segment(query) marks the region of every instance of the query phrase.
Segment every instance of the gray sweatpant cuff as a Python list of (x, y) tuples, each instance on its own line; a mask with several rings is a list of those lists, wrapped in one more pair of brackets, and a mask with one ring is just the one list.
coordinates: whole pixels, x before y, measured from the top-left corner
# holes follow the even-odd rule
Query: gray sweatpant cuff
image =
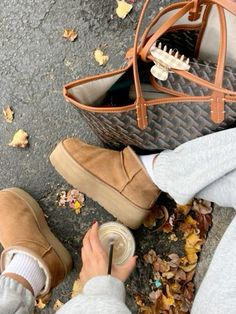
[(16, 314), (32, 314), (34, 309), (34, 305), (35, 299), (31, 292), (25, 288), (19, 283), (12, 279), (1, 275), (0, 278), (0, 313)]

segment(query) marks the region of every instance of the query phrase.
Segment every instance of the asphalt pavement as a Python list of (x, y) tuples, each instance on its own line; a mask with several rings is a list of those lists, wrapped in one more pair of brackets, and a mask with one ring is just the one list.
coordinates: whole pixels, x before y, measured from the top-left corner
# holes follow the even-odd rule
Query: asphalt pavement
[[(62, 93), (62, 85), (75, 79), (107, 71), (118, 68), (123, 63), (125, 52), (132, 44), (133, 36), (139, 11), (143, 1), (135, 1), (132, 13), (123, 20), (119, 19), (115, 14), (116, 1), (110, 0), (97, 1), (91, 0), (2, 0), (0, 6), (0, 100), (1, 108), (8, 105), (12, 107), (15, 113), (13, 124), (8, 124), (1, 117), (0, 128), (0, 188), (16, 186), (25, 189), (38, 201), (44, 210), (49, 224), (53, 231), (71, 252), (75, 265), (73, 271), (68, 277), (53, 293), (52, 300), (49, 304), (41, 313), (45, 314), (54, 313), (52, 307), (56, 299), (66, 302), (70, 297), (73, 282), (77, 276), (81, 263), (80, 257), (81, 239), (94, 218), (102, 222), (113, 219), (106, 211), (93, 201), (87, 198), (81, 214), (77, 215), (67, 208), (59, 208), (56, 203), (57, 193), (71, 188), (54, 170), (49, 161), (48, 156), (58, 142), (65, 137), (77, 136), (89, 143), (101, 145), (100, 141), (91, 130), (75, 108), (64, 100)], [(198, 286), (204, 274), (215, 247), (227, 225), (235, 213), (227, 209), (220, 209), (215, 216), (216, 223), (210, 234), (209, 240), (204, 249), (196, 278)], [(155, 244), (155, 236), (141, 228), (136, 234), (140, 256)], [(13, 134), (19, 129), (24, 129), (29, 135), (29, 147), (25, 149), (13, 148), (7, 145), (11, 141)], [(145, 281), (139, 273), (141, 279), (138, 285), (134, 275), (129, 283), (133, 288), (128, 291), (127, 302), (133, 313), (137, 313), (137, 308), (132, 295), (132, 291), (139, 290), (146, 291)], [(109, 57), (109, 61), (105, 67), (99, 67), (93, 57), (94, 50), (100, 46)], [(73, 28), (79, 34), (76, 42), (70, 42), (61, 37), (65, 28)], [(153, 2), (149, 16), (159, 7), (167, 4), (172, 1), (160, 1), (158, 5)], [(142, 241), (145, 233), (146, 241)]]

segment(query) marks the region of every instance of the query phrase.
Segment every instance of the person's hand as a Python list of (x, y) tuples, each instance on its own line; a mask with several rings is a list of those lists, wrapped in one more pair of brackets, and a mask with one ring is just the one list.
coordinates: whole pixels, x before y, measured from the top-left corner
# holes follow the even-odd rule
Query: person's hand
[[(107, 275), (108, 267), (108, 256), (104, 249), (103, 249), (99, 239), (98, 232), (98, 223), (96, 222), (88, 231), (85, 236), (83, 240), (83, 245), (81, 253), (83, 265), (80, 274), (80, 280), (83, 285), (90, 279), (96, 276)], [(136, 264), (137, 257), (133, 255), (126, 263), (122, 265), (112, 265), (111, 275), (116, 278), (124, 282), (129, 276)]]

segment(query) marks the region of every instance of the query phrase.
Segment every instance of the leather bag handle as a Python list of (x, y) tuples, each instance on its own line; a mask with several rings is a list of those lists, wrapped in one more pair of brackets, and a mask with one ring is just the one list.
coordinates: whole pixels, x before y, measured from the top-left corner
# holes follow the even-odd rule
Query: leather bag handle
[[(141, 129), (145, 129), (148, 124), (147, 109), (147, 105), (144, 98), (143, 98), (140, 80), (139, 77), (138, 65), (137, 61), (139, 49), (138, 44), (141, 27), (145, 13), (150, 2), (150, 0), (146, 0), (142, 8), (138, 22), (137, 26), (134, 40), (133, 53), (133, 66), (134, 82), (136, 94), (136, 102), (135, 102), (137, 118), (138, 127)], [(157, 32), (152, 36), (148, 42), (154, 38), (159, 37), (159, 33), (163, 32), (164, 33), (178, 20), (193, 7), (193, 2), (183, 2), (184, 7), (179, 10), (176, 14), (168, 19), (158, 30), (160, 32)], [(157, 40), (155, 39), (151, 45)], [(140, 55), (142, 55), (143, 48)], [(148, 49), (147, 53), (150, 50)]]
[[(217, 5), (220, 23), (220, 43), (217, 67), (214, 84), (207, 81), (203, 80), (196, 76), (191, 74), (184, 71), (178, 71), (178, 74), (185, 77), (198, 84), (206, 87), (214, 91), (213, 92), (211, 98), (211, 119), (216, 123), (221, 123), (224, 119), (224, 112), (225, 114), (224, 106), (225, 94), (236, 95), (236, 93), (232, 91), (223, 88), (222, 85), (224, 73), (224, 65), (226, 57), (227, 45), (227, 29), (225, 17), (224, 10), (222, 6)], [(141, 56), (145, 48), (145, 46), (141, 52)], [(148, 59), (151, 59), (150, 55), (148, 55)], [(236, 4), (234, 4), (234, 8), (236, 8)], [(195, 7), (195, 0), (193, 8)], [(150, 40), (153, 38), (151, 36)]]
[[(133, 54), (133, 62), (134, 80), (137, 98), (136, 103), (137, 116), (138, 126), (142, 129), (146, 128), (148, 123), (147, 118), (147, 111), (145, 101), (143, 97), (139, 77), (137, 61), (137, 56), (139, 52), (143, 60), (147, 60), (148, 53), (151, 47), (159, 37), (163, 34), (172, 26), (184, 15), (188, 12), (196, 10), (196, 4), (199, 5), (205, 3), (214, 4), (221, 4), (217, 6), (220, 20), (220, 34), (221, 38), (215, 82), (215, 85), (198, 77), (188, 72), (184, 71), (173, 70), (180, 75), (200, 85), (202, 85), (214, 91), (212, 95), (211, 104), (211, 114), (212, 120), (218, 123), (224, 120), (224, 94), (232, 95), (236, 95), (236, 92), (222, 88), (222, 83), (224, 71), (224, 64), (226, 53), (226, 41), (227, 34), (225, 17), (223, 8), (221, 3), (217, 0), (203, 0), (201, 1), (193, 0), (189, 2), (182, 2), (174, 7), (180, 7), (180, 9), (159, 27), (157, 31), (151, 36), (144, 47), (142, 47), (146, 37), (151, 28), (163, 14), (174, 8), (173, 4), (170, 9), (157, 15), (153, 22), (150, 23), (143, 36), (139, 48), (138, 46), (138, 42), (140, 30), (144, 15), (151, 0), (146, 0), (142, 9), (138, 23), (134, 41)], [(224, 9), (226, 7), (231, 12), (236, 14), (236, 4), (233, 4), (231, 0), (229, 0), (223, 5)], [(148, 59), (152, 59), (149, 55)]]
[[(214, 4), (219, 5), (223, 8), (236, 15), (236, 2), (232, 0), (190, 0), (192, 1), (187, 1), (174, 4), (171, 5), (166, 8), (167, 10), (163, 9), (163, 12), (161, 12), (154, 18), (152, 24), (151, 22), (151, 26), (152, 26), (158, 21), (160, 17), (169, 11), (179, 7), (183, 7), (186, 5), (187, 10), (183, 9), (183, 13), (182, 11), (180, 11), (176, 13), (177, 18), (172, 24), (172, 19), (167, 21), (162, 25), (164, 30), (163, 30), (159, 28), (151, 37), (147, 42), (142, 50), (141, 56), (144, 61), (147, 60), (147, 55), (152, 45), (156, 42), (158, 38), (162, 35), (177, 21), (186, 13), (189, 11), (190, 13), (194, 12), (195, 14), (195, 10), (199, 10), (201, 5), (204, 4)], [(140, 19), (143, 20), (144, 15), (147, 8), (147, 6), (145, 10), (145, 11), (140, 14)], [(151, 28), (149, 25), (148, 30), (148, 32)], [(142, 38), (142, 43), (145, 39), (146, 38)], [(188, 9), (188, 4), (190, 5), (190, 9)], [(146, 0), (149, 2), (151, 1)], [(147, 35), (146, 31), (145, 34)]]

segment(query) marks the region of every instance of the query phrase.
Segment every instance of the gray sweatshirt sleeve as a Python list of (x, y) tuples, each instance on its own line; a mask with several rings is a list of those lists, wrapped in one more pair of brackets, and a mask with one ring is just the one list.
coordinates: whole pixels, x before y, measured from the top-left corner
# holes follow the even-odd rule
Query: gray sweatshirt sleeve
[(83, 289), (83, 293), (78, 295), (65, 304), (56, 314), (76, 314), (80, 313), (87, 314), (131, 314), (131, 313), (125, 304), (125, 289), (123, 283), (117, 279), (111, 276), (97, 276), (88, 281)]

